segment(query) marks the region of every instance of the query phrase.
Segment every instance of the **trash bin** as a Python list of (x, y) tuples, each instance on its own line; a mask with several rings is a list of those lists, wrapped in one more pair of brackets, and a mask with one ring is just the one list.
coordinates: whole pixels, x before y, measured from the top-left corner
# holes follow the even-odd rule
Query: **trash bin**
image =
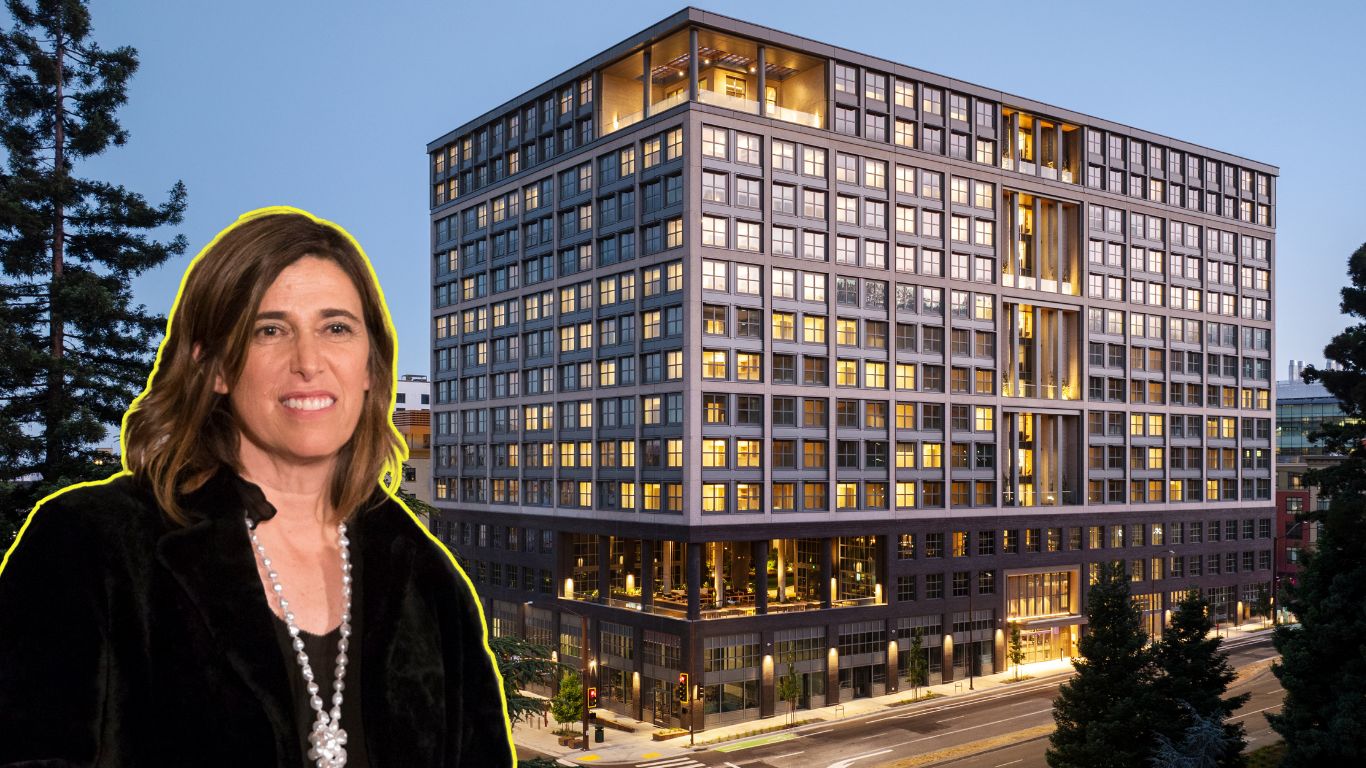
[(595, 743), (603, 743), (605, 739), (604, 726), (600, 724), (595, 726), (594, 733), (594, 739)]

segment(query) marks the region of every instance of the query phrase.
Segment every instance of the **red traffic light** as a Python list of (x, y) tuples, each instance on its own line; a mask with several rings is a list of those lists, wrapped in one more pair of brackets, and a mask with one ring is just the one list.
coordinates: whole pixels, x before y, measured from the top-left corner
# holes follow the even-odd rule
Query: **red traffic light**
[(587, 705), (590, 709), (598, 706), (598, 691), (596, 687), (589, 687), (587, 690)]

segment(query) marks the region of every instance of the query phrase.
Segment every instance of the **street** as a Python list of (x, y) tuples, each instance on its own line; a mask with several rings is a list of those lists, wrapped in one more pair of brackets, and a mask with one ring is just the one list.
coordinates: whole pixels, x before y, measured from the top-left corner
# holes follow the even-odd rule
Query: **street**
[[(720, 745), (714, 749), (666, 758), (618, 764), (642, 768), (914, 768), (929, 765), (959, 768), (1028, 768), (1045, 765), (1044, 754), (1053, 723), (1051, 704), (1063, 674), (1042, 679), (1022, 681), (966, 699), (894, 708), (840, 722), (819, 722), (791, 732), (764, 735)], [(1265, 713), (1280, 706), (1282, 691), (1267, 663), (1276, 656), (1268, 636), (1263, 635), (1228, 646), (1232, 663), (1240, 672), (1240, 677), (1230, 688), (1230, 693), (1252, 692), (1252, 697), (1236, 716), (1246, 724), (1250, 750), (1277, 740), (1265, 721)]]

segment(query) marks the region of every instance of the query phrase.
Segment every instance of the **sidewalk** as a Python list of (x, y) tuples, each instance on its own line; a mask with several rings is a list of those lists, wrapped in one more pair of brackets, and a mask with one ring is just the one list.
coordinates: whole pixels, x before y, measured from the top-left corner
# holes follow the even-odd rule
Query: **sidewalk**
[[(554, 732), (558, 726), (550, 718), (545, 726), (520, 724), (512, 731), (522, 759), (541, 754), (556, 759), (563, 765), (592, 765), (616, 763), (634, 763), (678, 757), (695, 750), (710, 749), (749, 736), (756, 739), (770, 739), (786, 731), (777, 730), (754, 736), (754, 731), (781, 726), (786, 720), (786, 713), (780, 702), (780, 715), (707, 729), (694, 734), (697, 746), (690, 749), (688, 734), (658, 742), (651, 740), (657, 726), (606, 712), (612, 720), (636, 728), (632, 734), (607, 727), (603, 744), (593, 742), (590, 728), (590, 749), (586, 751), (559, 746)], [(797, 733), (856, 717), (888, 711), (888, 707), (909, 699), (912, 691), (902, 681), (900, 691), (877, 697), (857, 699), (830, 706), (796, 712), (796, 720), (817, 721), (793, 730)], [(974, 677), (971, 691), (967, 679), (921, 687), (921, 691), (937, 694), (935, 698), (905, 706), (914, 707), (934, 706), (999, 690), (1015, 681), (1014, 668), (1008, 671)], [(1067, 659), (1021, 665), (1020, 676), (1038, 679), (1070, 674), (1072, 667)], [(1271, 628), (1258, 621), (1234, 627), (1223, 626), (1219, 633), (1228, 642), (1260, 635)], [(576, 734), (581, 727), (574, 723)]]

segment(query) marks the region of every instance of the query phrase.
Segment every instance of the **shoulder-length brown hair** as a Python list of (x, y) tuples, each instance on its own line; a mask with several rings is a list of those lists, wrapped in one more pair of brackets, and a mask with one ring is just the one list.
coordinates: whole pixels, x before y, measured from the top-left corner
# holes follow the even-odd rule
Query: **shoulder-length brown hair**
[(347, 274), (360, 295), (370, 347), (368, 362), (371, 386), (365, 394), (357, 429), (341, 450), (330, 481), (330, 503), (340, 519), (359, 511), (379, 487), (390, 494), (400, 481), (408, 446), (391, 423), (395, 383), (396, 341), (389, 313), (371, 266), (355, 240), (340, 227), (294, 208), (273, 207), (250, 212), (219, 234), (188, 267), (148, 384), (126, 414), (123, 426), (124, 468), (150, 487), (162, 509), (175, 521), (187, 525), (190, 519), (178, 501), (225, 467), (241, 470), (238, 462), (240, 434), (227, 397), (214, 392), (215, 375), (235, 383), (244, 368), (256, 312), (265, 293), (284, 269), (306, 255), (332, 261)]

